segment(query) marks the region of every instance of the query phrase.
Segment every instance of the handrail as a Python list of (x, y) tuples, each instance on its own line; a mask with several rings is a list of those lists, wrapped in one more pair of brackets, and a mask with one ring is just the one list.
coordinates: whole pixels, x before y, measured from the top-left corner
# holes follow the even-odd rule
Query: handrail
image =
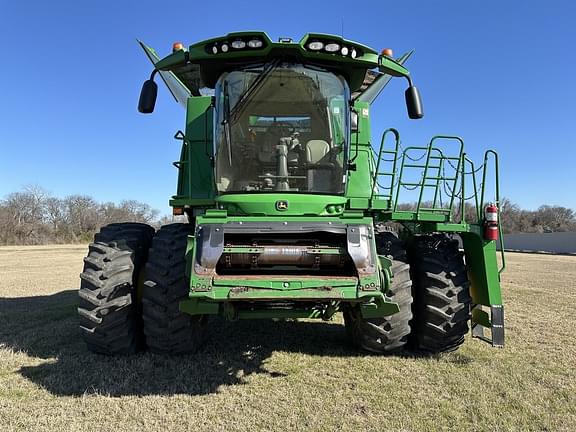
[[(396, 211), (401, 188), (403, 186), (415, 185), (414, 189), (420, 186), (420, 192), (416, 211), (418, 215), (422, 207), (423, 191), (425, 187), (435, 187), (435, 193), (432, 207), (435, 208), (438, 197), (438, 192), (440, 188), (440, 181), (444, 181), (440, 174), (443, 170), (443, 166), (444, 160), (448, 159), (439, 148), (433, 147), (432, 148), (429, 143), (426, 147), (422, 146), (414, 146), (406, 147), (402, 153), (402, 160), (400, 168), (399, 179), (396, 190), (396, 199), (394, 203), (394, 211)], [(407, 164), (405, 159), (414, 160), (409, 155), (410, 151), (418, 150), (427, 152), (422, 157), (427, 156), (426, 163), (421, 166), (424, 170), (420, 183), (412, 183), (402, 182), (405, 167), (413, 167), (413, 164)], [(439, 165), (432, 168), (440, 170), (436, 177), (427, 177), (427, 171), (430, 166), (430, 159), (436, 159), (440, 160)], [(436, 185), (431, 185), (426, 183), (426, 180), (436, 180)], [(434, 151), (438, 154), (433, 155)], [(450, 213), (452, 210), (450, 207)]]
[(398, 151), (400, 143), (400, 134), (396, 129), (392, 128), (388, 128), (383, 132), (382, 136), (379, 150), (378, 155), (378, 159), (375, 168), (374, 175), (372, 181), (372, 198), (374, 195), (374, 190), (378, 182), (378, 177), (380, 173), (380, 164), (382, 160), (382, 156), (385, 151), (384, 148), (385, 140), (388, 133), (393, 133), (395, 140), (395, 147), (394, 154), (392, 171), (391, 175), (390, 192), (390, 199), (393, 199), (393, 186), (395, 181)]
[(495, 176), (495, 204), (497, 208), (498, 224), (498, 235), (500, 243), (502, 265), (499, 269), (499, 275), (503, 272), (506, 267), (503, 238), (503, 235), (500, 220), (500, 203), (499, 180), (499, 165), (498, 154), (493, 150), (490, 149), (485, 152), (483, 174), (481, 197), (481, 209), (484, 209), (484, 201), (486, 185), (486, 176), (489, 158), (491, 154), (494, 162)]
[(460, 211), (460, 223), (466, 223), (466, 208), (465, 203), (466, 205), (465, 183), (466, 183), (465, 170), (466, 153), (464, 152), (461, 154), (463, 163), (461, 165), (462, 172), (461, 173), (461, 188)]
[[(432, 138), (430, 142), (430, 147), (432, 143), (438, 139), (453, 140), (458, 141), (460, 145), (458, 153), (459, 157), (458, 160), (458, 164), (455, 170), (455, 178), (454, 178), (452, 191), (456, 190), (457, 181), (459, 172), (462, 164), (463, 159), (462, 157), (463, 155), (464, 143), (462, 138), (457, 136), (437, 135)], [(449, 208), (453, 209), (454, 196), (456, 195), (452, 192), (451, 197), (450, 204)], [(450, 218), (452, 220), (452, 214)]]
[[(464, 174), (471, 174), (473, 184), (473, 188), (474, 192), (472, 196), (474, 197), (475, 203), (476, 217), (476, 222), (479, 223), (480, 222), (482, 217), (481, 214), (481, 209), (478, 205), (478, 197), (477, 188), (476, 173), (475, 166), (472, 160), (467, 157), (465, 157), (465, 162), (468, 162), (470, 166), (470, 173), (469, 173), (464, 172)], [(463, 195), (463, 196), (465, 200), (465, 195)]]
[(496, 201), (496, 205), (499, 206), (499, 171), (498, 156), (495, 151), (490, 149), (485, 152), (484, 161), (483, 175), (482, 180), (482, 187), (480, 204), (482, 209), (484, 208), (485, 187), (486, 183), (486, 177), (488, 162), (490, 154), (493, 155), (494, 161), (495, 173), (496, 179), (495, 183)]
[(433, 138), (429, 143), (427, 147), (426, 159), (425, 166), (422, 178), (422, 187), (420, 188), (420, 192), (416, 209), (417, 217), (419, 217), (420, 213), (421, 202), (423, 197), (424, 189), (424, 184), (426, 184), (427, 174), (432, 150), (432, 146)]
[[(464, 151), (464, 141), (460, 136), (436, 135), (424, 146), (411, 146), (403, 148), (398, 130), (389, 127), (382, 134), (377, 160), (374, 148), (372, 148), (372, 164), (375, 164), (372, 176), (372, 198), (376, 197), (389, 199), (388, 211), (397, 212), (403, 188), (417, 191), (418, 197), (415, 211), (417, 220), (424, 213), (445, 212), (448, 221), (462, 224), (471, 223), (482, 224), (487, 187), (488, 164), (493, 160), (495, 172), (496, 204), (500, 212), (499, 170), (497, 153), (491, 149), (485, 152), (483, 164), (477, 168), (474, 163)], [(444, 153), (446, 145), (434, 145), (438, 140), (456, 141), (458, 154)], [(475, 206), (476, 220), (467, 220), (466, 208), (468, 202)], [(395, 137), (393, 147), (385, 148), (386, 140), (390, 133)], [(419, 180), (404, 179), (409, 177), (407, 171), (419, 175)], [(424, 209), (423, 200), (429, 197), (433, 204)], [(384, 161), (393, 164), (390, 171), (381, 167)], [(502, 226), (498, 224), (499, 238), (503, 246)], [(505, 259), (502, 250), (502, 266), (498, 272), (504, 271)], [(455, 213), (459, 206), (460, 216), (456, 222)], [(479, 184), (477, 174), (482, 170), (482, 180)], [(424, 191), (425, 188), (434, 188), (434, 193)], [(471, 186), (470, 196), (465, 195)], [(449, 199), (446, 203), (443, 199), (444, 195)], [(422, 153), (412, 156), (417, 150)], [(470, 174), (472, 183), (467, 183)], [(391, 155), (388, 159), (384, 154)], [(461, 201), (456, 204), (456, 198)], [(431, 170), (438, 170), (437, 174)]]

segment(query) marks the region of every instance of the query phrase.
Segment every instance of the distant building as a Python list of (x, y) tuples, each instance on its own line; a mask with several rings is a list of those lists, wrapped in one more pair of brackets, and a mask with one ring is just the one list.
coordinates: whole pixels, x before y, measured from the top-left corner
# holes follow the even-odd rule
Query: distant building
[(570, 254), (576, 254), (576, 232), (555, 232), (551, 233), (526, 233), (508, 234), (504, 235), (504, 244), (505, 250), (529, 251)]

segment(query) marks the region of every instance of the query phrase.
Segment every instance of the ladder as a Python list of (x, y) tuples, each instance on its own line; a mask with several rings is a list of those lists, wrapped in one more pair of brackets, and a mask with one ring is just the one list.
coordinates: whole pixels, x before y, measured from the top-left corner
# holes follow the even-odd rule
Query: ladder
[[(438, 215), (437, 221), (452, 221), (455, 199), (463, 191), (463, 183), (458, 193), (457, 188), (462, 176), (465, 159), (463, 139), (456, 136), (440, 135), (434, 136), (426, 146), (412, 146), (402, 149), (400, 136), (397, 130), (390, 128), (383, 133), (373, 176), (372, 200), (383, 200), (389, 203), (387, 209), (395, 214), (408, 213), (415, 213), (411, 220), (421, 220), (423, 215)], [(409, 190), (416, 191), (418, 196), (414, 211), (397, 210), (403, 190)], [(456, 155), (446, 155), (442, 149), (437, 145), (439, 140), (454, 142), (458, 145)], [(391, 133), (394, 137), (393, 149), (387, 149), (385, 145), (386, 137)], [(424, 208), (423, 203), (426, 196), (433, 196), (430, 206)], [(446, 206), (442, 200), (442, 188), (449, 198), (449, 202)], [(388, 162), (387, 166), (383, 167), (383, 162)], [(422, 153), (418, 158), (415, 153)], [(425, 158), (424, 163), (419, 161)]]

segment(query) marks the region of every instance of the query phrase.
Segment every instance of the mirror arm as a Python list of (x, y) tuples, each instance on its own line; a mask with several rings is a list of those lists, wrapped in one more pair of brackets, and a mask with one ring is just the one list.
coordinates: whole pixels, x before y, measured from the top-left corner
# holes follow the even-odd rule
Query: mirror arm
[(154, 81), (154, 76), (159, 71), (155, 68), (152, 72), (149, 79), (145, 81), (142, 87), (138, 104), (138, 111), (144, 114), (148, 114), (153, 112), (156, 101), (158, 88), (157, 84)]

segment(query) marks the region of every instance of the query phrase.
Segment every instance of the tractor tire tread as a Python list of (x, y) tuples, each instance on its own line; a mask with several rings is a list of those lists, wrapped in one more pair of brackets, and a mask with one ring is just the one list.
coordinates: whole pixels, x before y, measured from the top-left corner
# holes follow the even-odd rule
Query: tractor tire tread
[(360, 349), (379, 354), (393, 353), (403, 349), (407, 343), (411, 330), (409, 324), (412, 318), (411, 306), (412, 302), (412, 284), (410, 276), (410, 266), (407, 261), (403, 243), (394, 232), (386, 230), (379, 230), (376, 238), (378, 255), (388, 255), (393, 261), (392, 265), (393, 281), (386, 294), (390, 300), (399, 304), (400, 311), (395, 314), (381, 318), (363, 319), (359, 307), (351, 307), (344, 311), (345, 324), (353, 343)]
[(145, 272), (145, 279), (142, 298), (144, 331), (148, 348), (153, 352), (163, 354), (182, 354), (192, 352), (198, 349), (205, 340), (206, 316), (191, 316), (180, 311), (179, 306), (180, 301), (187, 298), (189, 290), (188, 278), (186, 276), (186, 249), (188, 235), (193, 232), (193, 226), (189, 224), (173, 224), (162, 226), (153, 239)]
[(411, 336), (411, 344), (418, 350), (431, 353), (440, 353), (454, 351), (462, 344), (469, 329), (468, 322), (471, 316), (470, 312), (471, 306), (470, 286), (462, 254), (459, 250), (458, 242), (444, 234), (433, 234), (414, 237), (409, 248), (409, 254), (414, 285), (414, 302), (413, 306), (414, 316), (412, 324), (413, 332)]
[(145, 224), (135, 223), (117, 223), (102, 227), (99, 233), (95, 235), (94, 242), (89, 245), (88, 255), (84, 260), (84, 267), (80, 277), (80, 282), (78, 314), (81, 334), (89, 350), (95, 352), (108, 355), (129, 354), (136, 352), (141, 346), (141, 327), (135, 303), (135, 291), (139, 272), (143, 267), (147, 257), (147, 251), (155, 229)]

